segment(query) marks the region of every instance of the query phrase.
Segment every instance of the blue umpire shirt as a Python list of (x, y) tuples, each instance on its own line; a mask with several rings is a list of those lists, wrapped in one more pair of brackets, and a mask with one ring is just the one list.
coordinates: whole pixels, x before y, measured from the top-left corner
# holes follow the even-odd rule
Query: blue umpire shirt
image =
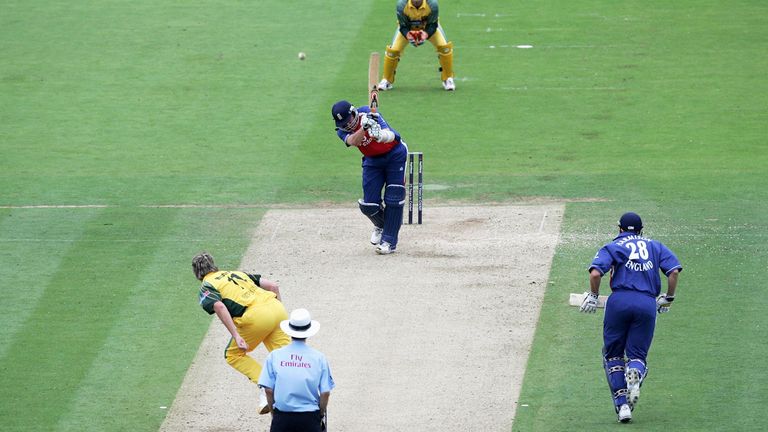
[(622, 232), (612, 242), (605, 245), (597, 252), (591, 265), (587, 270), (596, 269), (602, 274), (612, 270), (610, 285), (612, 291), (625, 290), (637, 291), (655, 297), (659, 296), (661, 289), (660, 271), (667, 275), (675, 269), (682, 271), (682, 267), (677, 257), (662, 243), (641, 236), (632, 232)]
[(319, 410), (320, 394), (331, 391), (335, 386), (327, 359), (324, 354), (310, 347), (304, 341), (293, 340), (291, 344), (271, 352), (267, 357), (258, 381), (258, 386), (270, 388), (274, 391), (274, 409), (285, 412), (311, 412)]

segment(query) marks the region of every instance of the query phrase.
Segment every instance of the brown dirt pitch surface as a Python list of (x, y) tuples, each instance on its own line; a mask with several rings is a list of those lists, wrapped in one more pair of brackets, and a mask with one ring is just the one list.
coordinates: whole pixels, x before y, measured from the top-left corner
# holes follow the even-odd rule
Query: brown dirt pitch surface
[[(239, 267), (279, 282), (287, 311), (305, 306), (321, 324), (320, 332), (308, 342), (327, 355), (337, 387), (332, 393), (329, 406), (329, 430), (350, 432), (437, 431), (509, 431), (514, 416), (522, 380), (561, 224), (564, 206), (557, 202), (513, 205), (426, 207), (423, 225), (403, 225), (396, 254), (378, 257), (368, 241), (371, 226), (356, 208), (284, 209), (269, 210), (253, 233), (252, 243)], [(162, 427), (161, 431), (268, 431), (270, 416), (256, 415), (257, 387), (226, 364), (222, 351), (230, 336), (215, 317)], [(250, 354), (261, 361), (267, 355), (262, 345)]]

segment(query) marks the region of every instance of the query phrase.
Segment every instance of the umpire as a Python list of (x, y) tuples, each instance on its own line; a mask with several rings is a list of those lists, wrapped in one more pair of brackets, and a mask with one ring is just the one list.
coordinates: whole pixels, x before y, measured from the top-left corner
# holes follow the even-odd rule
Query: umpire
[(326, 410), (331, 391), (335, 386), (327, 359), (324, 354), (308, 346), (305, 340), (318, 332), (320, 324), (311, 318), (310, 313), (305, 309), (296, 309), (291, 312), (289, 320), (285, 320), (280, 323), (281, 329), (292, 338), (292, 342), (283, 348), (277, 349), (268, 354), (257, 385), (265, 389), (272, 416), (270, 432), (320, 432), (326, 429)]

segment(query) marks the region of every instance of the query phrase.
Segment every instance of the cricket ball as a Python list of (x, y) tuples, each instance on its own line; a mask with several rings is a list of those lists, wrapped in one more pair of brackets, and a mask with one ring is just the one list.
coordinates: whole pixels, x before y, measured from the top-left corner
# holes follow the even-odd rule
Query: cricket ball
[(306, 58), (306, 54), (303, 52), (299, 52), (298, 55), (299, 60), (304, 60)]

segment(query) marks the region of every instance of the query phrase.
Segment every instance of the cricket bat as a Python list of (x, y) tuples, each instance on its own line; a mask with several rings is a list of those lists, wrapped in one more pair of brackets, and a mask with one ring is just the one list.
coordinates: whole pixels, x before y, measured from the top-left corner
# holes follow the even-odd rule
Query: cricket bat
[[(585, 295), (584, 293), (570, 293), (569, 300), (569, 305), (577, 307), (581, 306), (584, 299)], [(598, 298), (598, 303), (597, 308), (604, 308), (608, 296), (600, 295)]]
[(379, 94), (378, 87), (378, 81), (380, 62), (380, 52), (372, 52), (369, 59), (368, 82), (368, 88), (369, 106), (372, 112), (378, 112), (379, 103), (378, 94)]

